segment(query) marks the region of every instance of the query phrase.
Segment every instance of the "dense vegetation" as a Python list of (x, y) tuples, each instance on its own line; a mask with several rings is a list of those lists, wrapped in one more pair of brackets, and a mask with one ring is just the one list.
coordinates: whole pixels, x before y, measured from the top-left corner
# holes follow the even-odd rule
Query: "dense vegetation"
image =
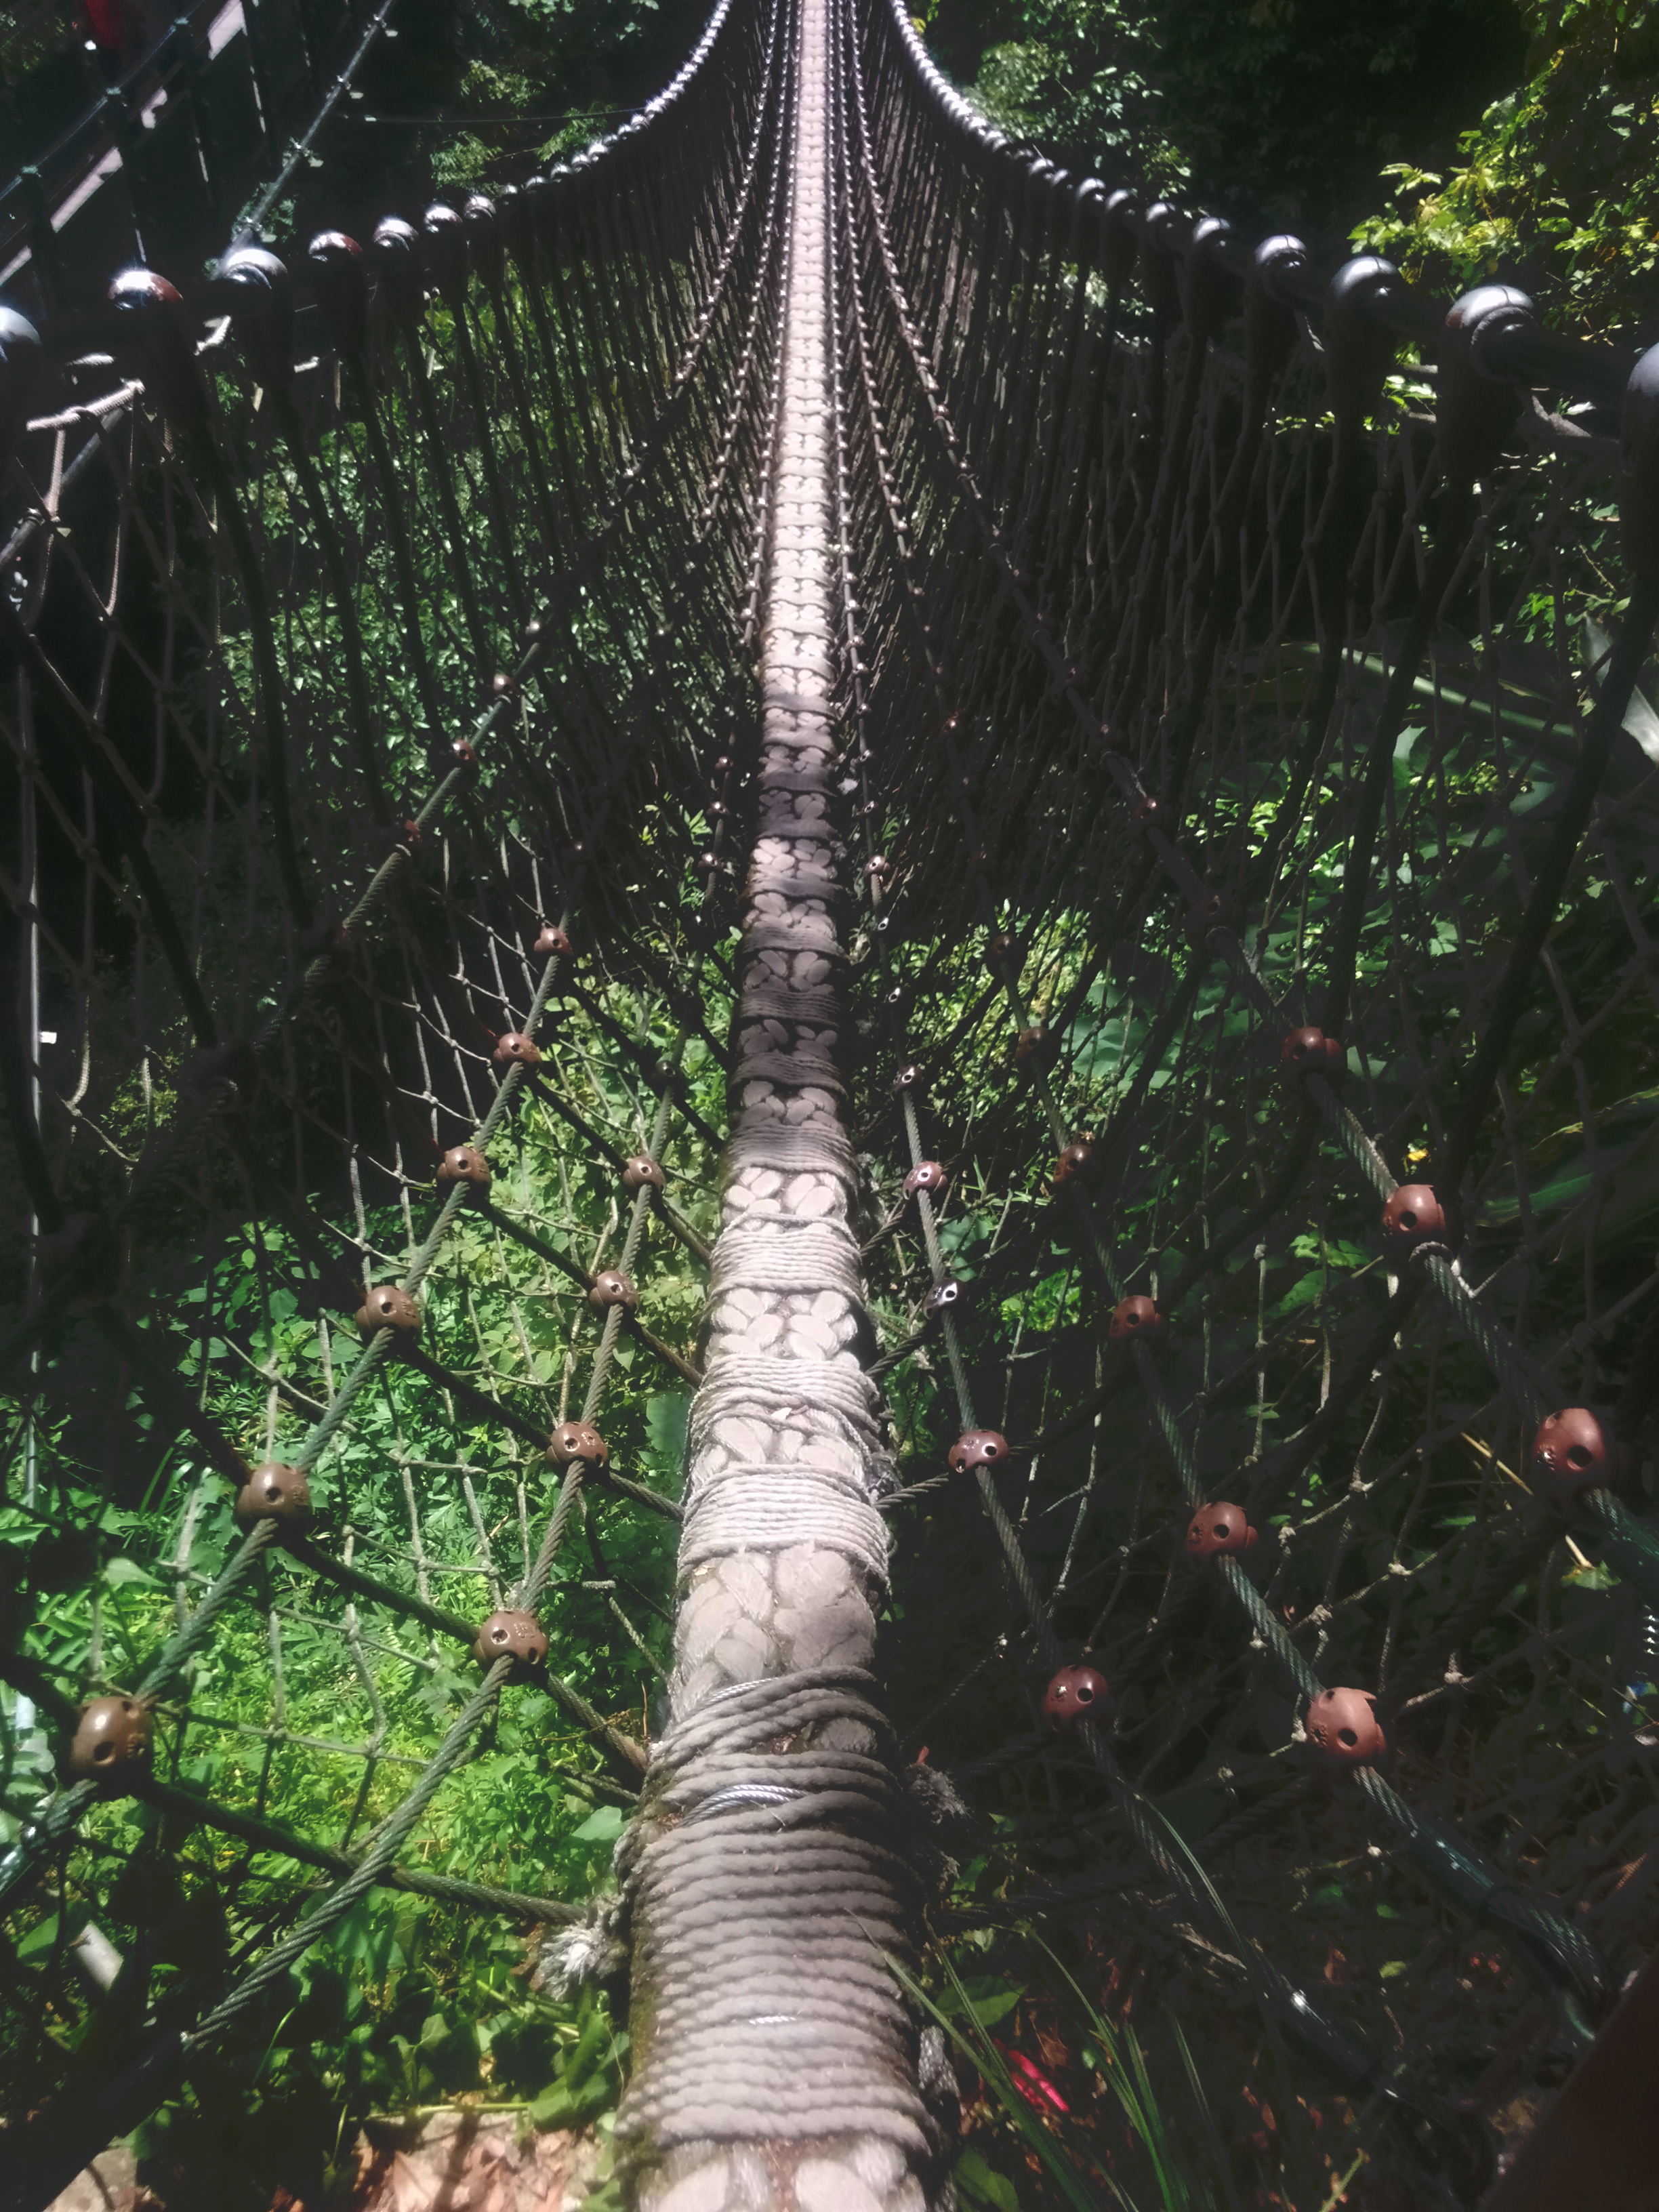
[(1568, 328), (1658, 327), (1659, 191), (1650, 152), (1659, 106), (1659, 16), (1633, 0), (1409, 0), (1409, 4), (1336, 4), (1336, 0), (939, 0), (929, 20), (929, 41), (942, 63), (1004, 127), (1111, 181), (1141, 181), (1262, 228), (1284, 226), (1334, 252), (1348, 236), (1447, 289), (1495, 276), (1535, 288)]

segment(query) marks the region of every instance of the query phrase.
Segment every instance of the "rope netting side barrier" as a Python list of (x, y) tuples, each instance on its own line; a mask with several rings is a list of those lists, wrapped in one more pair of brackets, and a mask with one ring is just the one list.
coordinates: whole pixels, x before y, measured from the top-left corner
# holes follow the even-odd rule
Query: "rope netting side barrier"
[[(1575, 2063), (1653, 1942), (1659, 1562), (1643, 1461), (1659, 1370), (1653, 892), (1659, 854), (1659, 366), (1557, 338), (1513, 288), (1432, 302), (1370, 257), (1337, 269), (1014, 152), (943, 84), (892, 0), (726, 0), (676, 84), (609, 142), (524, 186), (226, 258), (194, 295), (126, 270), (101, 316), (0, 325), (0, 714), (18, 799), (3, 836), (9, 1225), (31, 1261), (0, 1316), (10, 1419), (3, 1529), (5, 2054), (27, 2124), (8, 2130), (4, 2201), (31, 2211), (199, 2067), (260, 2063), (274, 2005), (309, 1952), (387, 1891), (514, 1951), (539, 1925), (544, 1987), (633, 1973), (623, 2142), (655, 2212), (947, 2202), (956, 2091), (940, 2040), (901, 1996), (921, 1934), (1048, 1924), (1140, 2031), (1158, 1989), (1207, 2075), (1331, 2107), (1416, 2203), (1474, 2204), (1494, 2174), (1493, 2118)], [(1255, 2162), (1261, 2200), (1323, 2204), (1334, 2184), (1288, 2123)], [(120, 1950), (105, 2002), (82, 1993), (88, 1923)], [(483, 1802), (514, 1805), (522, 1845), (474, 1844)]]
[[(429, 1900), (460, 1929), (495, 1915), (509, 1962), (529, 1926), (574, 1918), (646, 1765), (644, 1692), (663, 1673), (684, 1410), (694, 1383), (726, 1052), (726, 848), (751, 804), (738, 754), (754, 710), (738, 639), (760, 525), (760, 410), (775, 347), (784, 62), (765, 10), (726, 5), (677, 82), (612, 139), (523, 190), (270, 251), (239, 247), (189, 300), (143, 270), (114, 278), (108, 313), (59, 327), (4, 319), (3, 726), (18, 799), (7, 834), (7, 1099), (15, 1235), (34, 1232), (33, 1279), (8, 1310), (8, 1841), (0, 1878), (21, 1942), (3, 2001), (21, 2125), (7, 2136), (5, 2201), (37, 2205), (201, 2064), (258, 2061), (288, 1969), (380, 1884)], [(90, 1919), (124, 1953), (91, 2048), (39, 2033), (42, 2020), (83, 2021), (73, 1936)], [(503, 1794), (520, 1807), (521, 1849), (476, 1864), (468, 1809)], [(549, 1616), (580, 1674), (549, 1669)]]
[(1492, 2172), (1481, 2126), (1543, 2057), (1570, 2064), (1650, 1944), (1653, 1548), (1640, 1464), (1656, 1349), (1650, 1170), (1654, 833), (1655, 366), (1555, 338), (1512, 288), (1434, 304), (1370, 258), (1321, 277), (1295, 239), (1259, 246), (1013, 151), (934, 76), (907, 17), (877, 5), (846, 15), (840, 229), (849, 690), (869, 905), (854, 953), (872, 1074), (860, 1139), (889, 1164), (871, 1262), (896, 1344), (890, 1386), (911, 1480), (896, 1574), (952, 1594), (906, 1619), (885, 1658), (900, 1730), (995, 1788), (1048, 1717), (1075, 1747), (1007, 1810), (1009, 1841), (1063, 1868), (1091, 1838), (1096, 1865), (1053, 1891), (1133, 1900), (1111, 1925), (1126, 1958), (1232, 1984), (1325, 2084), (1390, 2109), (1429, 2196), (1473, 2202)]

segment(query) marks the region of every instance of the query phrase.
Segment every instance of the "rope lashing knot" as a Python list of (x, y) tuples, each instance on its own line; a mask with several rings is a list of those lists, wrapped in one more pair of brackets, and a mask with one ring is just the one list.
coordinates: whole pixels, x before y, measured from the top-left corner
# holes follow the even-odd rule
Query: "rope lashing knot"
[[(659, 1739), (637, 1818), (617, 1850), (617, 1872), (633, 1933), (637, 2034), (657, 2051), (640, 2063), (618, 2116), (618, 2137), (661, 2147), (708, 2137), (713, 2114), (734, 2140), (872, 2134), (914, 2154), (937, 2155), (946, 2140), (927, 2099), (915, 2087), (919, 2035), (887, 1963), (908, 1958), (907, 1919), (918, 1875), (892, 1849), (908, 1825), (890, 1729), (870, 1697), (876, 1685), (861, 1669), (822, 1669), (733, 1684), (703, 1700)], [(550, 1945), (561, 1967), (598, 1942)], [(815, 1903), (810, 1919), (799, 1914), (804, 1894)]]

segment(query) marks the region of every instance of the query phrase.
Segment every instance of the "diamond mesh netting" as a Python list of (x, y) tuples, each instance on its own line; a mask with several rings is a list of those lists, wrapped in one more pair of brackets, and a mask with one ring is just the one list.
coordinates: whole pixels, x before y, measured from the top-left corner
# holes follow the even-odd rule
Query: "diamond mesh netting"
[[(1659, 376), (1550, 335), (1522, 295), (1491, 286), (1446, 311), (1368, 258), (1323, 275), (1293, 239), (1260, 246), (1011, 150), (941, 84), (889, 0), (835, 0), (825, 30), (830, 482), (850, 1089), (873, 1370), (890, 1409), (892, 1562), (877, 1665), (899, 1743), (957, 1779), (977, 1837), (939, 1928), (1047, 1923), (1127, 1991), (1155, 1980), (1227, 2065), (1269, 2046), (1309, 2095), (1334, 2091), (1423, 2203), (1474, 2203), (1493, 2172), (1488, 2122), (1573, 2063), (1651, 1945), (1659, 1560), (1642, 1466), (1658, 1362), (1654, 1038)], [(671, 1666), (677, 1501), (718, 1212), (757, 746), (757, 643), (774, 562), (798, 11), (726, 0), (680, 80), (613, 140), (523, 189), (227, 260), (195, 297), (128, 271), (105, 317), (4, 337), (4, 729), (18, 798), (5, 837), (12, 1278), (3, 1321), (9, 1425), (5, 1897), (17, 1946), (4, 2038), (32, 2131), (14, 2201), (35, 2203), (173, 2087), (377, 1883), (520, 1926), (575, 1922), (647, 1764), (655, 1686)], [(115, 1933), (143, 1984), (113, 2063), (37, 2029), (82, 2011), (70, 1934), (89, 1917)], [(474, 1851), (468, 1809), (509, 1795), (523, 1849)], [(156, 1942), (162, 1896), (213, 1930), (185, 1961)], [(585, 1886), (549, 1895), (544, 1868), (586, 1826)]]

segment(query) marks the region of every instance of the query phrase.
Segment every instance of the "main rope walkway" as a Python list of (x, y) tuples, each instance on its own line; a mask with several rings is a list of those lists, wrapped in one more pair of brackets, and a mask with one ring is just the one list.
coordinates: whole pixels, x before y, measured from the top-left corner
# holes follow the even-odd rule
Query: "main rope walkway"
[[(306, 1962), (401, 1893), (459, 1928), (537, 1929), (538, 1984), (554, 2002), (599, 1979), (631, 2039), (617, 2140), (651, 2212), (860, 2212), (947, 2202), (957, 2091), (940, 2035), (904, 1993), (942, 1897), (956, 1929), (1060, 1925), (1151, 2047), (1177, 2017), (1210, 2080), (1281, 2107), (1279, 2142), (1249, 2122), (1231, 2164), (1301, 2207), (1325, 2202), (1315, 2101), (1421, 2205), (1480, 2203), (1513, 2103), (1615, 2051), (1659, 1927), (1659, 1557), (1644, 1463), (1659, 1374), (1654, 1227), (1659, 360), (1564, 340), (1512, 287), (1431, 301), (1370, 256), (1337, 268), (1014, 151), (939, 80), (893, 0), (723, 0), (687, 70), (617, 137), (522, 187), (226, 258), (187, 298), (149, 270), (118, 273), (105, 313), (41, 326), (0, 314), (2, 715), (18, 798), (0, 860), (11, 923), (1, 1069), (28, 1284), (6, 1310), (0, 1363), (18, 1406), (8, 1480), (6, 1905), (19, 1936), (5, 2032), (20, 2082), (0, 2203), (36, 2212), (96, 2148), (221, 2064), (265, 2069)], [(93, 1997), (70, 1932), (90, 1921), (117, 1963)], [(98, 2017), (80, 2050), (37, 2030)]]

